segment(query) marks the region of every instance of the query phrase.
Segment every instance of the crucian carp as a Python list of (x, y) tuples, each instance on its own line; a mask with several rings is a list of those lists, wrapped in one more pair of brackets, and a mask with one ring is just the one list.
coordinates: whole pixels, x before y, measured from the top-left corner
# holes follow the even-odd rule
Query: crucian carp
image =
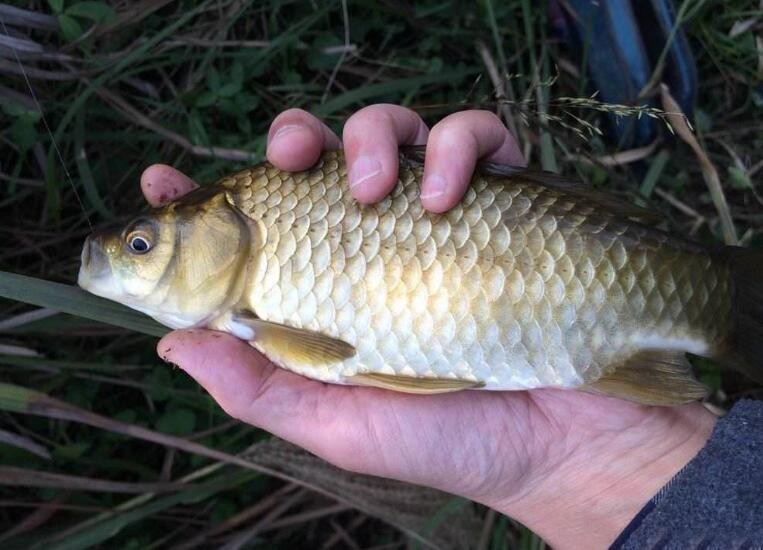
[(707, 390), (693, 375), (685, 353), (711, 357), (760, 379), (762, 371), (754, 369), (763, 337), (763, 253), (734, 247), (709, 248), (656, 230), (653, 214), (554, 174), (504, 166), (481, 164), (460, 204), (445, 214), (425, 212), (418, 197), (423, 165), (421, 150), (401, 151), (399, 181), (392, 195), (374, 205), (360, 205), (350, 196), (342, 151), (327, 152), (313, 169), (296, 173), (284, 172), (266, 163), (239, 172), (140, 216), (118, 230), (90, 235), (83, 248), (79, 283), (84, 289), (142, 311), (171, 328), (204, 327), (228, 332), (247, 341), (281, 367), (325, 382), (373, 386), (413, 393), (438, 393), (465, 389), (520, 390), (545, 387), (578, 388), (655, 405), (675, 405), (704, 397)]

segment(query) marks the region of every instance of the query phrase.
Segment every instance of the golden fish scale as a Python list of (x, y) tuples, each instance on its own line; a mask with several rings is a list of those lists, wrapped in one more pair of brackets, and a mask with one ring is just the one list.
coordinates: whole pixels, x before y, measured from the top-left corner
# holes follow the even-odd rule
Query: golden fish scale
[(517, 389), (544, 386), (573, 387), (596, 379), (618, 362), (642, 348), (670, 346), (699, 353), (717, 346), (726, 334), (730, 312), (728, 268), (712, 261), (703, 249), (601, 211), (598, 206), (561, 191), (518, 179), (476, 176), (460, 205), (440, 216), (425, 212), (418, 199), (422, 168), (401, 158), (399, 183), (390, 197), (375, 205), (361, 206), (350, 197), (342, 152), (328, 152), (313, 170), (291, 174), (264, 164), (221, 180), (220, 184), (232, 190), (237, 205), (259, 224), (264, 233), (257, 267), (249, 282), (248, 305), (262, 319), (318, 331), (343, 339), (357, 347), (357, 356), (342, 363), (324, 366), (283, 364), (287, 368), (311, 377), (337, 382), (360, 371), (483, 381), (488, 389)]

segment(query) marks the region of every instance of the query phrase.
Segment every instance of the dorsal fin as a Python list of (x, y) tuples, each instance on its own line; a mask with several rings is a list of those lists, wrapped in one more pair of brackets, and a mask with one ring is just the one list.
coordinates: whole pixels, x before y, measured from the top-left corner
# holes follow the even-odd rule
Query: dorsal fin
[[(647, 225), (655, 225), (663, 221), (663, 216), (658, 212), (649, 210), (635, 205), (622, 198), (607, 192), (595, 189), (577, 180), (572, 179), (550, 172), (523, 167), (480, 161), (476, 165), (476, 170), (480, 175), (514, 179), (515, 178), (527, 180), (535, 184), (560, 191), (597, 204), (612, 214), (634, 220)], [(404, 146), (400, 148), (401, 155), (409, 163), (415, 165), (423, 165), (425, 156), (425, 146), (421, 145), (414, 146)]]

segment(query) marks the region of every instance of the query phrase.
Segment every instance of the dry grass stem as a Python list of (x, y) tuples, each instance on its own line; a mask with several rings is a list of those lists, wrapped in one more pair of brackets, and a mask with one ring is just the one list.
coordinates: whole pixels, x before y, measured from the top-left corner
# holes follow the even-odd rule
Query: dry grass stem
[[(498, 69), (490, 51), (483, 41), (479, 40), (476, 43), (477, 50), (487, 70), (495, 92), (495, 96), (497, 100), (512, 99), (508, 97), (504, 79), (500, 75)], [(506, 103), (499, 103), (499, 107), (501, 115), (504, 121), (513, 135), (518, 139), (521, 137), (518, 133), (514, 117), (508, 104)]]
[(234, 161), (252, 161), (253, 153), (244, 150), (210, 146), (194, 145), (185, 137), (158, 124), (132, 106), (119, 95), (103, 87), (99, 87), (95, 92), (113, 106), (129, 120), (160, 135), (186, 150), (193, 155), (207, 157), (219, 158)]
[(590, 157), (585, 155), (568, 155), (568, 160), (590, 164), (594, 164), (608, 168), (625, 165), (645, 159), (651, 156), (660, 142), (660, 140), (657, 140), (645, 146), (622, 151), (613, 154), (594, 157)]
[(679, 106), (670, 93), (669, 88), (663, 83), (661, 89), (662, 104), (668, 113), (670, 122), (677, 135), (692, 149), (699, 163), (704, 178), (719, 216), (725, 243), (729, 245), (738, 245), (738, 238), (730, 211), (720, 180), (718, 173), (714, 165), (695, 137)]

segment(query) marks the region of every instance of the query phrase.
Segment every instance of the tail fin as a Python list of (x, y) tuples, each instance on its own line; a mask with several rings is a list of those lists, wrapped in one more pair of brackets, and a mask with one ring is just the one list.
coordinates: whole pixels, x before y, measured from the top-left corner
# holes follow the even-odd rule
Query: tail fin
[(732, 327), (727, 343), (726, 357), (732, 365), (750, 378), (763, 385), (763, 250), (729, 247), (723, 251), (730, 265), (733, 292), (732, 303)]

